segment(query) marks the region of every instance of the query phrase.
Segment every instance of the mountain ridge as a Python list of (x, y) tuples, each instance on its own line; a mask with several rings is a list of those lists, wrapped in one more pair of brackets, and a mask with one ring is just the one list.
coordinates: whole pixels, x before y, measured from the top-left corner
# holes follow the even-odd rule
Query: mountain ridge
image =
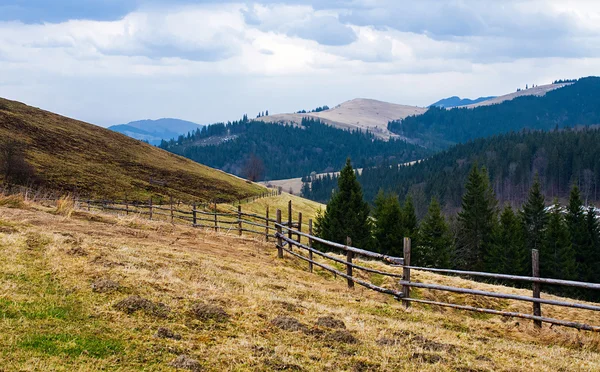
[(139, 140), (146, 141), (154, 145), (160, 144), (161, 140), (168, 140), (202, 128), (203, 125), (181, 119), (173, 118), (162, 118), (158, 119), (148, 119), (133, 121), (126, 124), (119, 124), (108, 127), (108, 129), (118, 132)]

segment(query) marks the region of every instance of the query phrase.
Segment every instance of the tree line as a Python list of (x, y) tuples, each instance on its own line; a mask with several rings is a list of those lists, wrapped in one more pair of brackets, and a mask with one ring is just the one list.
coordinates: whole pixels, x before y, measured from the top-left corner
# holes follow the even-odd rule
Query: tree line
[[(337, 179), (338, 188), (332, 195), (325, 211), (316, 217), (315, 233), (324, 239), (341, 243), (349, 236), (355, 246), (395, 256), (403, 256), (402, 237), (410, 237), (412, 241), (412, 263), (416, 266), (447, 268), (518, 275), (531, 276), (531, 250), (536, 249), (540, 252), (541, 276), (546, 277), (600, 283), (600, 231), (598, 210), (593, 207), (585, 207), (578, 185), (572, 185), (568, 201), (563, 207), (556, 198), (550, 205), (544, 196), (539, 178), (535, 178), (525, 202), (516, 210), (509, 203), (501, 207), (490, 184), (487, 169), (476, 164), (471, 167), (458, 213), (449, 217), (445, 216), (437, 199), (432, 197), (426, 215), (419, 221), (416, 216), (414, 203), (409, 195), (401, 205), (399, 198), (394, 194), (379, 192), (372, 208), (364, 199), (361, 187), (349, 160)], [(566, 295), (573, 295), (599, 301), (600, 294), (580, 290), (546, 287), (547, 290)]]
[[(418, 206), (417, 215), (421, 218), (426, 212), (425, 206), (433, 197), (438, 200), (446, 213), (454, 213), (461, 205), (463, 195), (470, 168), (476, 163), (486, 167), (491, 184), (497, 197), (501, 203), (509, 202), (513, 207), (520, 206), (526, 199), (533, 182), (535, 173), (539, 175), (539, 181), (545, 197), (551, 200), (556, 197), (563, 201), (569, 197), (570, 187), (574, 182), (578, 185), (583, 199), (588, 204), (600, 201), (600, 129), (564, 129), (547, 132), (537, 131), (505, 134), (483, 139), (479, 139), (455, 146), (413, 165), (407, 166), (390, 165), (363, 169), (358, 179), (363, 188), (367, 200), (372, 203), (380, 189), (397, 194), (403, 199), (410, 195)], [(326, 202), (335, 188), (337, 180), (335, 176), (323, 176), (306, 185), (303, 190), (304, 196), (317, 201)]]
[(400, 163), (421, 158), (432, 153), (428, 150), (401, 140), (384, 141), (376, 139), (371, 132), (341, 130), (325, 124), (318, 119), (303, 118), (300, 125), (277, 125), (260, 121), (251, 121), (245, 116), (241, 120), (227, 123), (219, 123), (203, 127), (187, 135), (161, 143), (159, 147), (198, 162), (243, 177), (247, 171), (247, 165), (254, 159), (259, 159), (263, 167), (259, 180), (266, 180), (292, 178), (313, 172), (321, 173), (330, 172), (343, 166), (345, 159), (349, 156), (356, 160), (357, 165), (363, 167), (374, 166), (379, 164)]

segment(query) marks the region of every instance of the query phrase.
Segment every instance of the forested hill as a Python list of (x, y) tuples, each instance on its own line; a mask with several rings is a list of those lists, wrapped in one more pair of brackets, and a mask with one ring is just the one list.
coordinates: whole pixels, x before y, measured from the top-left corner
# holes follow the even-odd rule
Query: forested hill
[(173, 140), (161, 142), (160, 147), (203, 164), (255, 180), (283, 179), (302, 176), (314, 172), (318, 173), (337, 170), (343, 166), (347, 157), (351, 157), (357, 168), (387, 163), (395, 164), (423, 158), (431, 154), (429, 150), (398, 140), (385, 141), (376, 139), (372, 133), (337, 129), (322, 123), (318, 120), (304, 118), (299, 126), (269, 124), (259, 121), (250, 121), (245, 116), (242, 120), (228, 123), (214, 124)]
[(498, 104), (473, 108), (456, 108), (448, 110), (440, 107), (432, 107), (422, 115), (408, 117), (402, 120), (389, 122), (388, 129), (396, 134), (415, 139), (424, 145), (431, 148), (444, 148), (456, 143), (463, 143), (469, 140), (504, 133), (526, 129), (537, 130), (548, 130), (570, 126), (600, 124), (600, 77), (589, 77), (580, 79), (573, 84), (548, 92), (542, 96), (524, 96)]
[[(539, 174), (544, 192), (550, 202), (553, 197), (567, 198), (571, 184), (576, 182), (581, 190), (583, 199), (589, 203), (600, 201), (600, 129), (589, 129), (581, 130), (567, 129), (548, 132), (511, 133), (473, 141), (455, 146), (412, 166), (377, 167), (364, 170), (358, 178), (363, 187), (366, 199), (372, 202), (380, 189), (397, 193), (401, 199), (411, 194), (418, 213), (422, 215), (431, 198), (436, 196), (448, 212), (459, 208), (467, 176), (474, 163), (487, 167), (491, 183), (500, 202), (508, 201), (518, 206), (525, 199), (535, 174)], [(337, 180), (330, 178), (323, 178), (312, 183), (312, 191), (305, 190), (306, 196), (317, 201), (327, 201), (336, 185)]]

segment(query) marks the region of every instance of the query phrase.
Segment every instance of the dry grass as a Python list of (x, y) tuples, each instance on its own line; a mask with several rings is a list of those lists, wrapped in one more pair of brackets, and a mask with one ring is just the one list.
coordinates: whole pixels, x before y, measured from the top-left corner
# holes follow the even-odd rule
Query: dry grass
[(56, 214), (69, 218), (70, 218), (74, 211), (75, 207), (75, 202), (72, 196), (68, 195), (60, 197), (57, 201), (56, 206)]
[[(81, 195), (111, 199), (129, 197), (129, 199), (146, 200), (151, 196), (173, 197), (177, 200), (236, 200), (259, 194), (266, 190), (262, 187), (226, 173), (200, 164), (123, 135), (101, 127), (68, 118), (19, 103), (0, 98), (0, 137), (15, 139), (25, 145), (27, 159), (35, 169), (46, 187), (53, 190), (75, 190)], [(150, 179), (166, 182), (158, 184)]]
[[(280, 195), (269, 197), (261, 198), (249, 203), (242, 204), (242, 210), (245, 212), (257, 214), (264, 216), (266, 213), (266, 208), (269, 207), (270, 218), (275, 218), (277, 209), (282, 210), (282, 218), (287, 219), (288, 202), (292, 200), (293, 219), (296, 220), (300, 211), (303, 215), (304, 223), (308, 223), (308, 219), (314, 219), (318, 210), (320, 209), (324, 212), (326, 205), (294, 195), (292, 195), (284, 192)], [(223, 205), (221, 209), (231, 211), (232, 209), (230, 205)]]
[[(0, 365), (7, 370), (33, 371), (38, 370), (79, 371), (119, 370), (174, 371), (174, 366), (193, 366), (196, 370), (223, 371), (257, 370), (338, 371), (585, 371), (600, 370), (600, 335), (557, 327), (536, 330), (529, 322), (439, 308), (415, 305), (406, 311), (395, 299), (360, 288), (348, 290), (344, 281), (318, 269), (312, 274), (306, 271), (306, 264), (288, 256), (278, 261), (274, 246), (249, 238), (203, 231), (178, 225), (77, 211), (69, 220), (32, 206), (27, 210), (0, 208), (0, 225), (11, 225), (11, 230), (0, 230)], [(530, 305), (506, 301), (415, 290), (417, 297), (489, 306), (494, 308), (529, 311)], [(414, 272), (416, 280), (499, 290), (493, 286), (428, 273)], [(542, 306), (545, 315), (598, 323), (598, 316), (587, 312)], [(394, 281), (375, 275), (360, 275), (382, 285), (395, 286)], [(115, 305), (129, 298), (128, 304), (142, 304), (139, 312)], [(97, 291), (99, 280), (111, 280), (111, 291)], [(524, 294), (523, 290), (501, 288), (505, 291)]]
[(21, 195), (17, 194), (15, 195), (7, 195), (9, 196), (0, 195), (0, 207), (11, 208), (24, 208), (26, 204), (25, 203), (24, 197)]

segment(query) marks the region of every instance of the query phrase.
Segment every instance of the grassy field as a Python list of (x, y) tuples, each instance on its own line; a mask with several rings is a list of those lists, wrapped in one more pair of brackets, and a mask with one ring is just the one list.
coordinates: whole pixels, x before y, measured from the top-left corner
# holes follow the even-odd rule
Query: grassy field
[[(282, 219), (287, 220), (288, 202), (292, 200), (293, 220), (296, 221), (298, 216), (298, 212), (302, 212), (304, 222), (307, 223), (308, 219), (315, 219), (318, 210), (325, 211), (326, 205), (316, 202), (294, 195), (283, 192), (281, 195), (274, 196), (270, 197), (260, 198), (249, 203), (242, 204), (242, 210), (245, 212), (257, 214), (263, 216), (266, 214), (267, 207), (269, 208), (270, 218), (275, 218), (277, 209), (282, 210)], [(228, 211), (237, 210), (237, 207), (233, 207), (230, 205), (221, 205), (219, 210)]]
[[(528, 321), (416, 305), (406, 310), (395, 299), (360, 288), (347, 290), (345, 281), (320, 270), (309, 273), (304, 263), (287, 255), (282, 261), (276, 258), (275, 246), (244, 236), (215, 233), (167, 223), (72, 210), (67, 202), (58, 209), (4, 198), (0, 202), (0, 371), (56, 371), (176, 371), (172, 364), (193, 370), (222, 371), (324, 371), (600, 371), (600, 335), (557, 327), (536, 330)], [(415, 290), (417, 297), (529, 312), (531, 304)], [(497, 287), (428, 273), (413, 272), (415, 280), (516, 293), (529, 291)], [(597, 313), (543, 306), (544, 315), (599, 324)], [(360, 274), (378, 285), (394, 286), (394, 281), (375, 275)]]
[[(266, 191), (263, 187), (214, 169), (210, 168), (107, 129), (68, 118), (19, 103), (0, 98), (0, 137), (14, 139), (22, 143), (26, 149), (27, 160), (34, 166), (44, 185), (50, 189), (73, 191), (85, 196), (108, 198), (122, 198), (127, 195), (131, 199), (145, 200), (151, 196), (170, 196), (182, 200), (237, 200)], [(150, 182), (150, 178), (167, 183), (163, 186)]]

